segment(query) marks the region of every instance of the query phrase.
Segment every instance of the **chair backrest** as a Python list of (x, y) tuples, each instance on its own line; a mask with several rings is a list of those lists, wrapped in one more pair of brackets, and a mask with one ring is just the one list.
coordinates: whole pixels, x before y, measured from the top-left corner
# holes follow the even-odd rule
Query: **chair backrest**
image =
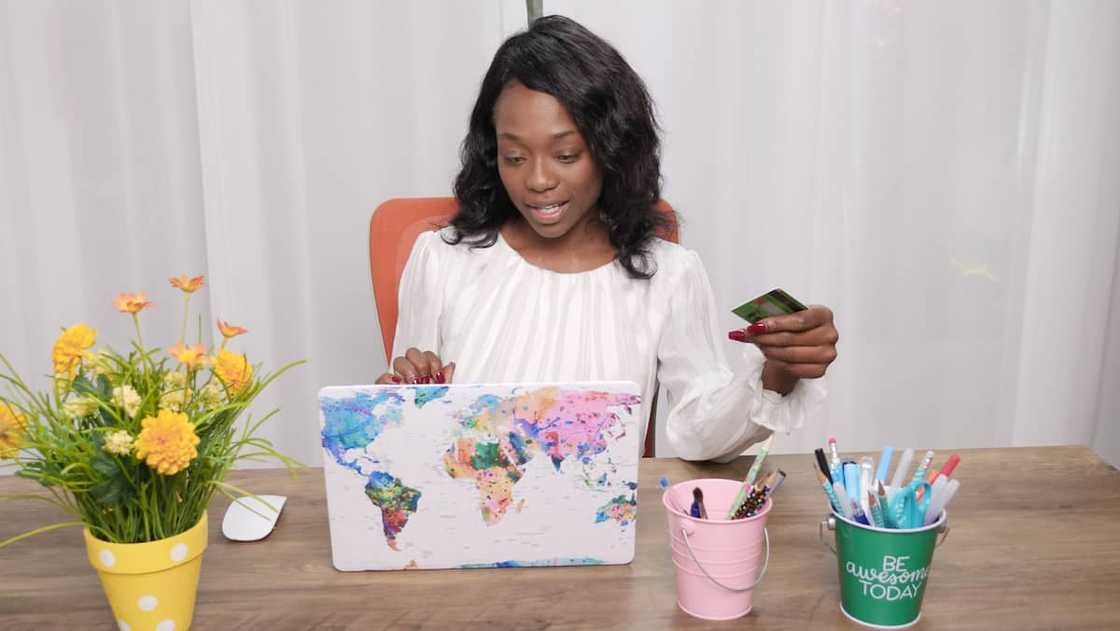
[[(370, 220), (369, 249), (371, 276), (386, 360), (390, 362), (398, 315), (398, 295), (400, 279), (415, 241), (421, 232), (443, 228), (458, 207), (454, 197), (430, 197), (425, 198), (396, 198), (385, 201), (375, 209)], [(679, 234), (672, 208), (665, 200), (659, 200), (658, 209), (674, 218), (666, 230), (659, 237), (677, 243)], [(653, 450), (653, 431), (647, 432), (646, 453), (651, 457)], [(650, 413), (656, 409), (656, 394)]]

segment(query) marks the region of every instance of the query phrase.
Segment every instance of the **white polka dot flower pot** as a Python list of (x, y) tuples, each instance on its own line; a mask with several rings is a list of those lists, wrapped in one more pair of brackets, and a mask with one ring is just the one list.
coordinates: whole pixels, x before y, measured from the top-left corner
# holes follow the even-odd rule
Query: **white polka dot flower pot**
[(208, 543), (208, 519), (205, 513), (196, 525), (183, 533), (157, 541), (129, 544), (108, 543), (95, 538), (87, 528), (84, 532), (89, 561), (97, 571), (120, 631), (154, 630), (159, 631), (185, 631), (191, 626), (203, 553)]

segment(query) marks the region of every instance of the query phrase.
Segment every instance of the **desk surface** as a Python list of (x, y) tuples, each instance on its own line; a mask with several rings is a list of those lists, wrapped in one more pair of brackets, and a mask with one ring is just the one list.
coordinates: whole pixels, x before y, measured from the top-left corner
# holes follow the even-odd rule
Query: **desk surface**
[[(809, 629), (855, 628), (839, 611), (836, 559), (818, 541), (817, 524), (825, 515), (825, 499), (809, 474), (811, 455), (770, 457), (791, 475), (779, 493), (769, 523), (774, 551), (769, 573), (756, 593), (753, 612), (734, 625), (696, 621), (676, 608), (673, 572), (657, 482), (662, 474), (676, 481), (707, 476), (741, 478), (751, 460), (745, 457), (729, 465), (694, 464), (673, 459), (646, 459), (641, 464), (637, 558), (628, 566), (517, 569), (340, 573), (331, 567), (322, 471), (312, 468), (293, 481), (281, 470), (234, 472), (233, 482), (256, 492), (286, 494), (290, 498), (274, 533), (261, 543), (231, 543), (220, 537), (220, 520), (228, 501), (215, 500), (195, 616), (195, 629), (446, 629), (700, 628)], [(1120, 628), (1120, 473), (1082, 446), (1045, 448), (965, 450), (956, 476), (964, 486), (950, 508), (952, 533), (935, 555), (922, 620), (914, 629), (1025, 629)], [(0, 551), (0, 629), (115, 628), (94, 572), (86, 560), (79, 530), (51, 532)], [(54, 507), (26, 502), (2, 504), (0, 539), (62, 517)], [(0, 479), (0, 493), (34, 489), (25, 480)]]

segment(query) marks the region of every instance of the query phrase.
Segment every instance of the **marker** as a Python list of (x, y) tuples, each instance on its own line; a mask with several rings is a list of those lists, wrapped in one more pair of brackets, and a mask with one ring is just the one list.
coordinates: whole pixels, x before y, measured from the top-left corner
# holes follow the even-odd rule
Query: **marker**
[(943, 466), (940, 471), (931, 470), (926, 481), (932, 484), (941, 476), (948, 477), (951, 475), (960, 462), (960, 456), (957, 454), (952, 454)]
[(890, 486), (896, 491), (901, 488), (902, 481), (911, 462), (913, 455), (913, 449), (907, 448), (902, 454), (899, 461), (891, 482)]
[(768, 489), (767, 496), (772, 496), (780, 487), (784, 482), (787, 476), (785, 472), (779, 469), (778, 469), (775, 474), (772, 474), (776, 479), (774, 483)]
[(860, 471), (859, 484), (860, 482), (860, 492), (859, 496), (862, 509), (864, 513), (869, 515), (871, 512), (871, 508), (868, 497), (872, 489), (872, 483), (874, 476), (873, 469), (874, 467), (872, 458), (866, 456), (861, 459), (859, 467)]
[(876, 475), (875, 477), (877, 481), (882, 482), (886, 481), (890, 462), (893, 455), (893, 448), (889, 446), (883, 448), (880, 458)]

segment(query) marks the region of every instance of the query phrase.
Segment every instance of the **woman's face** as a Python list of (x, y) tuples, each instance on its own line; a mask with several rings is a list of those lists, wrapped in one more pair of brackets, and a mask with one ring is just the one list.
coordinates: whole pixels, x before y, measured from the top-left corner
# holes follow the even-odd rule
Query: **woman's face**
[(505, 88), (495, 103), (494, 120), (497, 137), (498, 171), (510, 199), (535, 232), (542, 237), (552, 239), (564, 236), (587, 218), (596, 218), (598, 214), (597, 204), (602, 187), (601, 171), (591, 156), (587, 144), (565, 108), (552, 95), (531, 90), (518, 82), (513, 82)]

